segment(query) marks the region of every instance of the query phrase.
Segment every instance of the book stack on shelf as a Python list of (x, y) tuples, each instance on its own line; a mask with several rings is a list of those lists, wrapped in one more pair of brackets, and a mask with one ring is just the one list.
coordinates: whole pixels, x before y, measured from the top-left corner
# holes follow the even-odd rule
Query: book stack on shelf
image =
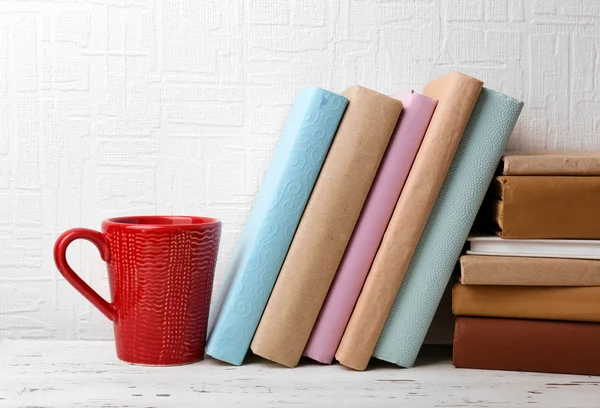
[(302, 355), (329, 365), (335, 359), (345, 366), (364, 371), (372, 356), (406, 367), (413, 365), (505, 148), (523, 106), (522, 102), (483, 86), (482, 81), (460, 73), (452, 73), (427, 83), (422, 93), (411, 91), (387, 95), (356, 85), (339, 94), (315, 87), (303, 88), (297, 96), (271, 162), (233, 256), (210, 317), (207, 355), (232, 364), (241, 365), (248, 351), (291, 368), (297, 365)]
[(469, 239), (469, 251), (460, 258), (461, 282), (453, 287), (453, 312), (456, 316), (453, 360), (456, 367), (596, 375), (600, 374), (600, 208), (600, 152), (568, 151), (506, 153), (500, 174), (494, 178), (480, 215), (484, 229), (488, 220), (496, 234), (491, 236), (473, 234)]

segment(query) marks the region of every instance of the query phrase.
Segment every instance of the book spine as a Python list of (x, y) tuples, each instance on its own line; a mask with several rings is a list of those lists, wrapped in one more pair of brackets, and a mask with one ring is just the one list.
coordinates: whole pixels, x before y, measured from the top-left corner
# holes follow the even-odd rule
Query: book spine
[(598, 346), (600, 342), (600, 325), (591, 323), (486, 318), (460, 317), (456, 319), (453, 352), (453, 365), (459, 368), (486, 369), (586, 375), (600, 375), (600, 352)]
[(554, 259), (523, 257), (465, 255), (460, 258), (461, 272), (461, 283), (467, 285), (491, 285), (524, 286), (600, 286), (600, 263), (596, 260), (568, 259)]
[(565, 321), (577, 321), (600, 322), (600, 287), (542, 287), (520, 286), (471, 286), (458, 284), (453, 287), (452, 308), (455, 316), (471, 316), (558, 320)]
[(289, 366), (297, 365), (330, 285), (359, 216), (401, 111), (403, 105), (399, 100), (356, 85), (342, 93), (348, 98), (349, 103), (299, 225), (268, 303), (251, 344), (251, 348), (254, 353), (273, 361)]
[[(501, 185), (501, 199), (500, 203), (502, 216), (497, 218), (500, 229), (498, 233), (502, 238), (563, 239), (600, 239), (600, 210), (600, 177), (546, 176), (499, 176), (498, 181)], [(570, 197), (566, 201), (563, 197)]]
[(470, 247), (466, 254), (481, 255), (524, 257), (565, 258), (590, 259), (600, 259), (600, 240), (548, 239), (506, 239), (494, 236), (474, 236), (469, 239)]
[(507, 155), (503, 161), (503, 175), (518, 176), (600, 176), (600, 152), (591, 153), (588, 155), (570, 155), (567, 151), (563, 154), (549, 155)]
[(428, 84), (422, 94), (438, 101), (437, 106), (382, 240), (335, 356), (340, 363), (351, 368), (362, 370), (366, 368), (411, 258), (449, 167), (475, 103), (482, 87), (482, 83), (474, 78), (459, 74), (450, 74)]
[(500, 93), (484, 88), (479, 97), (434, 207), (419, 242), (374, 352), (374, 357), (405, 367), (413, 366), (442, 295), (455, 267), (474, 220), (523, 106), (521, 102)]
[(243, 361), (298, 224), (347, 104), (346, 97), (315, 87), (306, 87), (301, 90), (296, 98), (274, 154), (231, 262), (213, 309), (206, 353), (217, 359), (238, 365)]
[(313, 329), (304, 353), (308, 357), (320, 362), (330, 364), (340, 341), (388, 223), (433, 113), (437, 101), (413, 92), (391, 95), (404, 103), (400, 119), (393, 134), (363, 209)]

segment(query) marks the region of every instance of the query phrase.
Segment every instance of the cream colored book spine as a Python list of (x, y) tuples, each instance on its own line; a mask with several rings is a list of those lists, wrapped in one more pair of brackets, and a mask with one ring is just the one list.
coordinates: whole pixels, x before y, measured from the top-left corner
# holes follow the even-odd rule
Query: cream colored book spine
[(461, 283), (468, 285), (492, 285), (527, 286), (600, 286), (600, 260), (526, 257), (465, 255), (460, 258), (461, 272)]
[(529, 150), (525, 151), (512, 151), (506, 152), (503, 158), (503, 175), (510, 175), (521, 176), (528, 175), (537, 176), (541, 175), (550, 176), (600, 176), (600, 151), (574, 150)]

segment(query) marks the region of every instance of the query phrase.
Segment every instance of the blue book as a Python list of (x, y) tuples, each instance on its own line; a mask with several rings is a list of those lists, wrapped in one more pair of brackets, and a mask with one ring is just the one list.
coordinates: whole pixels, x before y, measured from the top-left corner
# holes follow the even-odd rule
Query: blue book
[(376, 347), (373, 357), (405, 367), (412, 367), (426, 335), (440, 301), (497, 167), (524, 104), (508, 96), (483, 87), (467, 125), (452, 163), (428, 220)]
[(348, 102), (345, 97), (316, 87), (304, 87), (298, 94), (247, 222), (238, 243), (210, 317), (206, 354), (217, 359), (237, 365), (242, 364), (270, 295), (306, 205)]

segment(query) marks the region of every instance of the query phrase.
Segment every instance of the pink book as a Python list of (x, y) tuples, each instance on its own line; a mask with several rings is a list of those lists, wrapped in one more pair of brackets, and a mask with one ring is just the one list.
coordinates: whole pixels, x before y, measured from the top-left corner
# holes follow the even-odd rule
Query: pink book
[(398, 93), (391, 96), (402, 101), (403, 107), (400, 119), (392, 136), (361, 214), (314, 327), (304, 352), (305, 356), (325, 364), (331, 364), (334, 356), (379, 246), (395, 206), (434, 111), (437, 101), (420, 94), (411, 91)]

